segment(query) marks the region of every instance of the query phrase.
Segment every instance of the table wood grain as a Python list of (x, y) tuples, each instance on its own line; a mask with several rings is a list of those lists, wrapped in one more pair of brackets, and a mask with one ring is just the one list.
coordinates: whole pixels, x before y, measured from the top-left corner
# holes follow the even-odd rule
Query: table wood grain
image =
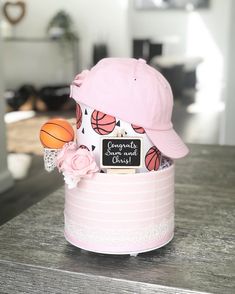
[(190, 155), (186, 158), (176, 162), (176, 220), (175, 237), (168, 245), (160, 249), (147, 253), (140, 254), (136, 257), (99, 254), (83, 251), (67, 243), (63, 236), (63, 215), (64, 193), (63, 189), (58, 190), (0, 228), (0, 293), (149, 293), (235, 293), (234, 225), (235, 221), (234, 207), (235, 201), (235, 147), (198, 145), (190, 145)]

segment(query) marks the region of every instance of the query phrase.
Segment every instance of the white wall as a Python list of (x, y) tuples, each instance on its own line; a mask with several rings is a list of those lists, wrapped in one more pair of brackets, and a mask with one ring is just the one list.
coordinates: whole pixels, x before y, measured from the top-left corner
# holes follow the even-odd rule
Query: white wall
[[(35, 0), (24, 0), (27, 4), (27, 15), (14, 29), (15, 36), (44, 37), (46, 28), (48, 22), (57, 11), (63, 9), (69, 13), (74, 21), (74, 26), (80, 38), (79, 51), (79, 71), (91, 66), (92, 46), (95, 42), (107, 42), (111, 56), (131, 56), (131, 39), (150, 37), (154, 41), (163, 41), (165, 45), (165, 54), (188, 55), (195, 55), (202, 56), (205, 60), (201, 70), (202, 80), (211, 75), (211, 71), (215, 75), (215, 79), (221, 81), (223, 75), (224, 59), (227, 53), (227, 37), (229, 6), (230, 0), (211, 0), (211, 7), (207, 10), (199, 10), (192, 12), (170, 10), (166, 11), (151, 10), (145, 11), (135, 10), (133, 0), (72, 0), (68, 1), (62, 0), (39, 1)], [(28, 82), (39, 85), (54, 83), (70, 82), (74, 75), (71, 50), (62, 50), (60, 46), (53, 44), (44, 45), (36, 43), (21, 44), (17, 43), (6, 43), (5, 48), (5, 59), (4, 64), (6, 79), (6, 87), (16, 87), (23, 83)]]
[(132, 0), (131, 10), (130, 14), (132, 20), (131, 24), (132, 38), (144, 38), (148, 37), (155, 41), (162, 40), (165, 45), (164, 54), (169, 55), (179, 55), (198, 56), (203, 57), (205, 62), (201, 70), (202, 79), (208, 81), (206, 78), (212, 74), (219, 73), (214, 79), (219, 80), (223, 79), (224, 59), (226, 58), (227, 50), (227, 37), (230, 0), (211, 0), (209, 9), (196, 10), (195, 12), (189, 12), (181, 10), (169, 10), (165, 11), (153, 10), (136, 10), (134, 7), (134, 0)]
[(234, 55), (235, 49), (235, 0), (211, 0), (209, 10), (196, 10), (195, 12), (177, 11), (145, 11), (135, 10), (133, 4), (132, 0), (132, 4), (130, 9), (132, 38), (151, 38), (155, 41), (167, 39), (172, 36), (178, 37), (179, 42), (171, 43), (166, 41), (165, 55), (170, 54), (194, 56), (199, 56), (203, 57), (204, 61), (198, 68), (198, 77), (204, 93), (203, 98), (208, 100), (208, 105), (216, 104), (222, 98), (225, 102), (225, 109), (223, 121), (221, 128), (220, 144), (224, 144), (235, 145), (235, 132), (234, 128), (235, 122), (234, 116), (235, 110), (235, 98), (234, 100), (235, 90), (234, 76), (235, 68), (235, 59)]
[(228, 32), (228, 51), (226, 63), (227, 67), (226, 74), (226, 87), (225, 92), (226, 100), (226, 106), (224, 114), (223, 127), (222, 125), (221, 143), (228, 145), (235, 145), (235, 127), (234, 129), (235, 121), (235, 83), (234, 79), (235, 67), (235, 37), (234, 39), (235, 33), (235, 1), (232, 0), (231, 3), (229, 20), (230, 24)]
[[(95, 42), (99, 42), (103, 41), (108, 44), (110, 55), (115, 56), (129, 56), (130, 52), (128, 25), (128, 0), (78, 0), (72, 0), (68, 1), (62, 0), (24, 0), (27, 4), (27, 13), (25, 18), (14, 28), (14, 36), (37, 37), (44, 37), (47, 24), (57, 11), (62, 9), (68, 12), (74, 21), (74, 27), (80, 38), (79, 51), (79, 70), (86, 68), (91, 66), (92, 46)], [(5, 46), (5, 60), (4, 65), (6, 77), (6, 87), (16, 87), (25, 82), (35, 83), (37, 85), (52, 83), (70, 82), (74, 75), (73, 70), (71, 56), (68, 50), (65, 52), (55, 44), (50, 44), (44, 45), (36, 43), (29, 44), (7, 43)]]
[(198, 55), (204, 58), (204, 63), (200, 67), (200, 78), (204, 85), (214, 86), (220, 84), (220, 87), (225, 79), (225, 63), (227, 58), (228, 40), (230, 5), (231, 0), (212, 0), (210, 9), (190, 14), (188, 22), (188, 38), (187, 53), (190, 55)]
[(174, 39), (165, 46), (164, 50), (166, 54), (181, 54), (185, 52), (186, 44), (186, 38), (188, 15), (185, 11), (178, 11), (170, 10), (164, 11), (154, 10), (141, 10), (135, 9), (134, 4), (134, 0), (131, 0), (132, 3), (130, 7), (131, 26), (132, 38), (151, 38), (153, 42), (164, 41)]
[[(62, 0), (39, 1), (35, 0), (24, 0), (27, 4), (27, 13), (25, 19), (14, 28), (14, 36), (44, 37), (47, 24), (54, 14), (62, 9), (68, 12), (74, 21), (74, 27), (80, 38), (79, 51), (79, 70), (90, 67), (92, 58), (92, 45), (96, 42), (107, 42), (111, 56), (131, 56), (131, 42), (133, 38), (150, 38), (154, 41), (164, 41), (164, 54), (187, 55), (195, 55), (204, 57), (204, 62), (200, 69), (201, 80), (208, 82), (208, 78), (212, 73), (215, 80), (220, 82), (223, 78), (224, 62), (227, 52), (227, 39), (229, 6), (230, 0), (211, 0), (211, 7), (207, 10), (199, 10), (192, 12), (170, 10), (166, 11), (151, 10), (145, 11), (135, 10), (133, 0), (72, 0), (68, 1)], [(25, 82), (29, 82), (39, 86), (44, 84), (70, 82), (74, 75), (72, 55), (70, 49), (63, 50), (58, 44), (22, 43), (6, 43), (5, 48), (5, 59), (4, 64), (7, 87), (16, 87)]]

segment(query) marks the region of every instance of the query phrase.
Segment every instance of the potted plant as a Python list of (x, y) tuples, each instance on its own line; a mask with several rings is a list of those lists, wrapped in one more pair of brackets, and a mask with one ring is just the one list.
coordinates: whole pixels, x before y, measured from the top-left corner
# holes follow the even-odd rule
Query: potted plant
[(50, 21), (47, 27), (47, 31), (49, 35), (49, 37), (54, 39), (71, 40), (69, 41), (76, 39), (77, 37), (75, 33), (73, 32), (72, 28), (73, 22), (69, 14), (64, 11), (59, 11), (59, 12), (55, 14), (55, 15)]

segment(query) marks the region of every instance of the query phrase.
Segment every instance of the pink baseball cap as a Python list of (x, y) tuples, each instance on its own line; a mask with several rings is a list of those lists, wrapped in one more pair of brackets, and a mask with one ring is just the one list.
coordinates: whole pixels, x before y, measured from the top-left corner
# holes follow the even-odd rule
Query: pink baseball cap
[(80, 102), (88, 106), (115, 117), (130, 123), (144, 128), (148, 137), (159, 150), (167, 156), (175, 159), (183, 157), (188, 153), (188, 149), (174, 130), (171, 120), (173, 105), (173, 97), (170, 85), (162, 75), (157, 70), (146, 64), (146, 61), (142, 59), (126, 58), (105, 58), (98, 62), (90, 71), (86, 70), (76, 76), (74, 81), (71, 86), (71, 90), (70, 97), (74, 98), (76, 102)]

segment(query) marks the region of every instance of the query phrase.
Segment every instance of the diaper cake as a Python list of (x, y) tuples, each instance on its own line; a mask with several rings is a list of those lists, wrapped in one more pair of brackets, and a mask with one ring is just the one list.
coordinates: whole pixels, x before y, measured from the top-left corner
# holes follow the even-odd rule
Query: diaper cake
[(65, 185), (64, 234), (68, 242), (82, 249), (99, 253), (116, 254), (129, 254), (134, 255), (156, 249), (166, 245), (174, 236), (174, 160), (183, 157), (188, 153), (188, 149), (173, 129), (171, 119), (173, 104), (173, 98), (171, 89), (165, 78), (156, 70), (147, 64), (143, 59), (123, 58), (104, 58), (90, 70), (86, 70), (76, 76), (71, 86), (70, 97), (76, 101), (76, 132), (66, 120), (58, 118), (52, 119), (44, 124), (40, 131), (40, 138), (44, 148), (45, 167), (49, 171), (57, 167), (64, 177)]

